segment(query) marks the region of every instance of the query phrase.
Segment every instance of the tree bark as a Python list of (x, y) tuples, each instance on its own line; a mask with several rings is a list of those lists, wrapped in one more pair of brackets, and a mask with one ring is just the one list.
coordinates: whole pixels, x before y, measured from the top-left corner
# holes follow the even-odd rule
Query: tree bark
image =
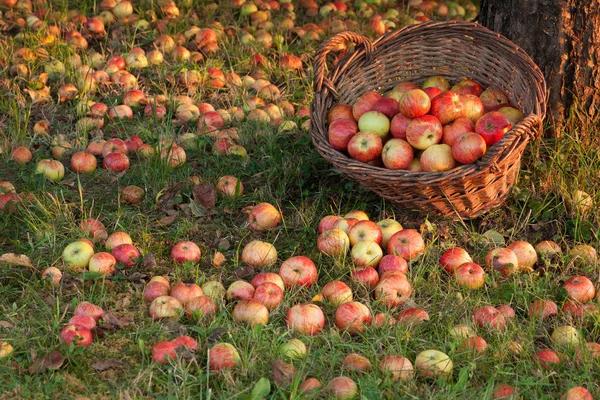
[(482, 0), (478, 22), (487, 27), (506, 36), (525, 50), (538, 65), (545, 75), (549, 90), (547, 115), (556, 135), (559, 135), (567, 122), (574, 123), (582, 135), (591, 132), (600, 119), (600, 0)]

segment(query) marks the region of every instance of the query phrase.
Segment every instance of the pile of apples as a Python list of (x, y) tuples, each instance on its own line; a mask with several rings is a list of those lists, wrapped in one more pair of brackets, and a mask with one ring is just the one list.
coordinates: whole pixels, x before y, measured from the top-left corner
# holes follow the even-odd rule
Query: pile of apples
[(61, 339), (69, 346), (72, 342), (76, 345), (86, 347), (92, 343), (93, 339), (93, 330), (96, 326), (97, 321), (103, 316), (104, 312), (101, 307), (95, 305), (89, 302), (82, 302), (77, 305), (74, 312), (74, 316), (69, 320), (68, 325), (63, 328), (60, 333)]
[(516, 124), (524, 118), (523, 113), (512, 105), (504, 93), (490, 88), (484, 89), (475, 81), (466, 79), (452, 86), (443, 76), (433, 76), (426, 79), (421, 87), (411, 82), (399, 82), (385, 97), (374, 91), (365, 92), (353, 105), (339, 104), (328, 110), (328, 141), (334, 149), (346, 152), (353, 159), (373, 165), (394, 170), (407, 170), (413, 172), (443, 172), (462, 165), (475, 163)]

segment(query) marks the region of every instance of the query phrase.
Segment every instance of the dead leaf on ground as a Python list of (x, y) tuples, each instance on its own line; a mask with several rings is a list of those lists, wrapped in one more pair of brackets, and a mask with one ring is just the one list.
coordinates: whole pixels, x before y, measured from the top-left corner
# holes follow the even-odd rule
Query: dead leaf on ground
[(286, 387), (293, 383), (296, 378), (298, 371), (293, 365), (284, 363), (280, 360), (275, 360), (272, 364), (273, 379), (278, 386), (282, 387)]
[(249, 214), (251, 213), (253, 208), (255, 207), (253, 206), (247, 206), (241, 209), (242, 213)]
[(176, 353), (178, 357), (187, 362), (191, 361), (195, 358), (194, 353), (193, 351), (184, 345), (179, 345), (175, 350)]
[(158, 220), (159, 225), (168, 226), (174, 223), (177, 218), (177, 215), (173, 215), (169, 216), (166, 216)]
[(0, 256), (0, 263), (7, 263), (13, 265), (23, 266), (30, 267), (34, 267), (29, 257), (25, 255), (23, 255), (12, 253), (6, 253)]
[(174, 208), (169, 203), (176, 197), (184, 186), (186, 182), (179, 182), (168, 187), (159, 195), (157, 201), (162, 209), (166, 210)]
[(150, 270), (157, 268), (156, 258), (155, 257), (152, 252), (148, 252), (143, 258), (142, 264), (145, 269)]
[(102, 360), (95, 363), (91, 365), (92, 368), (98, 372), (106, 371), (106, 370), (124, 365), (126, 364), (122, 361), (114, 359), (105, 359), (107, 360)]
[(228, 239), (224, 238), (218, 241), (217, 245), (216, 245), (219, 250), (224, 251), (229, 250), (229, 249), (231, 246), (230, 242)]
[(61, 284), (63, 288), (66, 288), (79, 287), (82, 285), (82, 281), (80, 279), (73, 276), (69, 274), (66, 273), (62, 276), (61, 280)]
[(188, 331), (188, 328), (184, 325), (173, 320), (169, 320), (164, 323), (164, 326), (170, 331), (175, 334), (180, 336), (185, 335), (187, 335)]
[(15, 325), (7, 321), (2, 320), (1, 322), (0, 320), (0, 328), (9, 329), (13, 328), (14, 326)]
[(130, 318), (122, 317), (118, 317), (111, 313), (111, 312), (107, 312), (103, 314), (102, 319), (108, 325), (112, 325), (119, 328), (124, 327), (130, 324), (131, 323), (131, 319)]
[(216, 251), (212, 261), (213, 266), (217, 267), (221, 267), (226, 261), (226, 259), (224, 255), (220, 252)]
[(225, 328), (215, 328), (211, 333), (206, 339), (207, 343), (211, 344), (216, 342), (220, 340), (221, 337), (228, 333), (228, 330)]
[(249, 266), (243, 266), (235, 270), (233, 274), (234, 278), (239, 279), (237, 280), (242, 280), (249, 277), (250, 276), (254, 273), (254, 268), (253, 268)]
[(63, 364), (66, 358), (62, 354), (57, 351), (53, 350), (51, 353), (44, 357), (36, 359), (28, 369), (28, 373), (32, 374), (41, 373), (45, 372), (49, 370), (56, 370), (60, 368)]
[(213, 185), (206, 183), (201, 183), (197, 185), (194, 185), (192, 189), (194, 201), (205, 208), (210, 209), (214, 208), (217, 200), (217, 193)]
[(61, 185), (66, 186), (71, 188), (75, 188), (77, 185), (73, 179), (66, 179), (68, 180), (63, 180), (58, 183)]
[(147, 280), (148, 277), (149, 279), (149, 275), (148, 273), (138, 272), (136, 271), (127, 276), (127, 278), (130, 282), (135, 283), (140, 283)]

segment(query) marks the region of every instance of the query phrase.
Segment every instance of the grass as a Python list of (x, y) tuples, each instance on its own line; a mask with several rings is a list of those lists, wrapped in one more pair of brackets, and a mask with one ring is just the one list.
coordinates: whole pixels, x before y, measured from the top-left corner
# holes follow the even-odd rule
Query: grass
[[(50, 104), (32, 105), (24, 91), (28, 80), (10, 77), (8, 69), (14, 50), (24, 45), (37, 46), (35, 38), (22, 41), (13, 34), (0, 37), (0, 78), (5, 96), (0, 96), (0, 180), (11, 181), (19, 191), (36, 195), (12, 213), (0, 212), (0, 253), (28, 254), (34, 268), (0, 264), (0, 337), (13, 345), (14, 353), (0, 360), (0, 398), (122, 398), (127, 399), (250, 398), (254, 385), (264, 376), (272, 382), (268, 398), (307, 398), (298, 392), (299, 378), (286, 388), (275, 385), (270, 363), (279, 358), (278, 345), (297, 336), (308, 346), (308, 357), (291, 363), (303, 374), (326, 382), (341, 374), (357, 382), (361, 396), (367, 399), (392, 398), (420, 399), (489, 398), (499, 382), (517, 386), (523, 399), (557, 398), (571, 386), (582, 385), (597, 397), (600, 363), (589, 358), (583, 363), (574, 361), (575, 349), (559, 349), (570, 359), (552, 370), (542, 370), (534, 357), (535, 351), (553, 347), (549, 337), (556, 326), (574, 323), (587, 341), (600, 341), (600, 320), (597, 315), (581, 322), (567, 320), (563, 314), (545, 323), (528, 319), (528, 305), (539, 299), (553, 299), (560, 307), (565, 298), (559, 286), (569, 277), (581, 273), (598, 282), (598, 265), (576, 265), (566, 256), (542, 266), (536, 273), (505, 278), (490, 273), (484, 288), (472, 292), (459, 287), (439, 266), (439, 258), (446, 248), (464, 246), (479, 264), (495, 244), (488, 239), (489, 231), (497, 231), (505, 242), (554, 240), (565, 250), (581, 242), (600, 248), (599, 215), (597, 205), (584, 214), (567, 206), (574, 190), (583, 190), (600, 204), (598, 135), (582, 138), (571, 128), (558, 139), (539, 140), (527, 148), (519, 179), (505, 205), (476, 220), (458, 224), (407, 210), (400, 210), (332, 169), (314, 148), (306, 130), (280, 134), (274, 127), (249, 121), (236, 124), (242, 145), (248, 150), (248, 158), (212, 154), (213, 139), (203, 136), (187, 151), (187, 163), (173, 171), (157, 158), (145, 161), (132, 156), (132, 168), (119, 178), (99, 167), (93, 174), (78, 176), (68, 169), (64, 181), (56, 185), (33, 173), (37, 159), (48, 158), (52, 138), (33, 135), (32, 124), (46, 118), (56, 133), (86, 141), (89, 137), (75, 132), (77, 101), (58, 105), (55, 94), (58, 86), (74, 80), (76, 72), (69, 67), (64, 76), (48, 81), (54, 96)], [(414, 290), (410, 304), (428, 311), (431, 321), (415, 327), (398, 324), (351, 335), (334, 327), (334, 306), (322, 304), (327, 322), (324, 332), (313, 337), (300, 336), (287, 330), (284, 317), (291, 305), (310, 301), (324, 283), (338, 278), (351, 285), (356, 300), (368, 305), (374, 314), (387, 311), (366, 289), (349, 281), (350, 261), (335, 262), (316, 250), (316, 227), (323, 216), (364, 209), (374, 221), (393, 216), (406, 227), (420, 229), (427, 243), (426, 253), (412, 262), (408, 276)], [(224, 303), (211, 321), (152, 321), (142, 297), (145, 284), (153, 275), (169, 275), (171, 282), (220, 280), (226, 287), (245, 271), (238, 258), (244, 245), (255, 238), (276, 245), (279, 263), (294, 255), (307, 255), (319, 266), (319, 284), (311, 288), (288, 291), (266, 326), (252, 329), (232, 322), (233, 303)], [(153, 253), (156, 266), (139, 265), (106, 278), (79, 272), (56, 288), (41, 280), (41, 272), (50, 265), (64, 269), (60, 255), (66, 245), (83, 236), (79, 222), (88, 217), (101, 219), (108, 232), (127, 231), (143, 254)], [(262, 50), (259, 45), (242, 46), (235, 37), (223, 41), (221, 52), (205, 62), (244, 75), (254, 68), (248, 58), (256, 52), (265, 52), (270, 62), (264, 70), (296, 108), (309, 105), (311, 98), (310, 66), (299, 74), (278, 70), (275, 53)], [(80, 301), (90, 301), (118, 316), (131, 319), (130, 324), (93, 342), (89, 348), (65, 347), (58, 335)], [(505, 331), (477, 330), (490, 346), (484, 355), (460, 351), (458, 343), (447, 334), (450, 326), (469, 322), (474, 309), (482, 305), (510, 304), (518, 315)], [(400, 385), (378, 371), (379, 360), (388, 354), (404, 355), (414, 362), (417, 353), (427, 349), (440, 349), (454, 361), (454, 372), (448, 380), (420, 377)], [(136, 134), (149, 143), (195, 131), (194, 124), (182, 125), (142, 117), (138, 113), (132, 121), (105, 123), (104, 137), (125, 137)], [(193, 200), (190, 176), (213, 184), (224, 174), (241, 178), (246, 194), (236, 199), (219, 197), (213, 212), (195, 214), (184, 206)], [(213, 13), (194, 15), (206, 2), (193, 1), (193, 7), (182, 7), (182, 18), (166, 26), (169, 34), (178, 34), (193, 24), (203, 28), (214, 17), (227, 26), (243, 27), (249, 21), (225, 7)], [(152, 362), (151, 346), (161, 340), (168, 340), (185, 333), (199, 340), (200, 349), (191, 360), (180, 358), (163, 367)], [(183, 66), (170, 61), (142, 75), (139, 85), (148, 93), (172, 96), (186, 93), (169, 78)], [(208, 374), (207, 349), (215, 340), (233, 343), (242, 357), (242, 366), (228, 373)], [(282, 209), (283, 221), (277, 228), (263, 233), (250, 231), (243, 208), (266, 201)], [(111, 36), (91, 45), (115, 55), (140, 45), (148, 49), (158, 32), (125, 29), (119, 39)], [(243, 90), (213, 90), (201, 88), (192, 97), (219, 107), (242, 106)], [(191, 239), (201, 247), (203, 255), (199, 264), (174, 265), (168, 256), (175, 242)], [(30, 363), (56, 349), (67, 357), (60, 369), (39, 374), (25, 373)], [(156, 204), (156, 196), (164, 189), (181, 182), (183, 186), (170, 209), (177, 217), (170, 225), (158, 222), (168, 214)], [(342, 359), (353, 351), (364, 355), (373, 363), (373, 371), (364, 375), (342, 369)], [(285, 52), (310, 55), (319, 43), (292, 37), (281, 45)], [(146, 191), (144, 202), (135, 206), (124, 203), (119, 194), (126, 185), (138, 185)], [(35, 155), (31, 162), (21, 166), (9, 160), (10, 150), (17, 145), (28, 145)], [(63, 61), (74, 53), (85, 55), (60, 41), (45, 47), (50, 57)], [(87, 96), (110, 105), (121, 102), (121, 92), (100, 90)], [(92, 364), (107, 359), (120, 359), (124, 365), (96, 373)], [(65, 12), (81, 2), (55, 2), (47, 9)], [(213, 267), (210, 260), (217, 249), (228, 259), (222, 268)], [(518, 339), (524, 350), (517, 357), (508, 353), (507, 344)], [(43, 72), (43, 59), (28, 62), (34, 76)], [(81, 10), (92, 16), (95, 4), (87, 1)], [(297, 4), (298, 22), (311, 22)], [(153, 8), (149, 2), (139, 2), (138, 12)], [(188, 65), (205, 73), (205, 65)]]

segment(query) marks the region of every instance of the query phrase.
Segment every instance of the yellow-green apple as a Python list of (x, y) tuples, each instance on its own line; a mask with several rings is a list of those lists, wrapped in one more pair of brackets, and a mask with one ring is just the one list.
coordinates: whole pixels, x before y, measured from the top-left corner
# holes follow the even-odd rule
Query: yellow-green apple
[(507, 104), (510, 102), (503, 92), (489, 88), (488, 88), (479, 95), (479, 96), (483, 104), (486, 111), (490, 111), (497, 108), (498, 105)]
[(238, 367), (241, 363), (240, 355), (234, 346), (228, 343), (217, 343), (208, 350), (208, 358), (209, 368), (211, 372), (218, 372), (227, 369), (232, 369)]
[(351, 271), (351, 279), (367, 288), (371, 288), (376, 286), (379, 281), (379, 276), (377, 272), (374, 268), (370, 266), (365, 266), (367, 267), (362, 267), (356, 268)]
[(382, 238), (380, 243), (383, 248), (387, 248), (388, 242), (392, 235), (402, 230), (403, 229), (401, 224), (392, 218), (388, 218), (377, 222), (377, 224), (381, 230)]
[(134, 205), (138, 204), (144, 200), (145, 194), (145, 190), (138, 186), (130, 185), (123, 188), (121, 192), (121, 199), (126, 203)]
[(497, 110), (497, 111), (505, 116), (510, 122), (512, 126), (513, 126), (517, 125), (520, 121), (524, 119), (524, 114), (519, 110), (511, 106), (505, 106)]
[(439, 89), (443, 91), (446, 91), (450, 89), (450, 85), (449, 83), (444, 77), (440, 76), (430, 76), (423, 82), (422, 87), (424, 89), (431, 87), (434, 87)]
[(408, 261), (411, 260), (420, 254), (424, 253), (425, 247), (424, 241), (420, 233), (413, 229), (404, 229), (396, 233), (389, 240), (387, 249), (389, 254), (393, 254), (401, 257)]
[(64, 175), (64, 165), (60, 161), (47, 159), (42, 159), (37, 164), (35, 174), (41, 174), (47, 179), (52, 181), (57, 182), (63, 179)]
[(226, 293), (226, 290), (222, 284), (218, 281), (209, 281), (204, 283), (201, 287), (204, 294), (212, 298), (214, 302), (218, 302), (222, 300)]
[(474, 132), (475, 127), (474, 122), (467, 118), (463, 117), (459, 117), (453, 121), (443, 126), (443, 131), (442, 142), (451, 146), (453, 146), (456, 140), (461, 136), (467, 133)]
[(104, 312), (102, 308), (87, 301), (83, 301), (77, 305), (74, 311), (74, 316), (87, 316), (93, 318), (96, 322), (103, 316)]
[(382, 113), (388, 117), (388, 119), (392, 119), (399, 111), (399, 106), (398, 101), (392, 98), (387, 97), (383, 97), (375, 103), (373, 111), (377, 111)]
[(393, 355), (389, 355), (382, 359), (379, 365), (379, 370), (385, 375), (390, 378), (393, 383), (399, 381), (406, 382), (412, 380), (414, 376), (414, 369), (412, 364), (408, 358), (401, 356)]
[(145, 288), (143, 297), (145, 302), (151, 302), (158, 297), (163, 296), (168, 296), (170, 291), (170, 287), (162, 281), (150, 281)]
[(424, 172), (441, 172), (450, 170), (456, 166), (456, 161), (453, 156), (453, 151), (452, 147), (446, 144), (434, 144), (425, 149), (420, 158), (420, 163), (421, 167)]
[(517, 257), (519, 269), (522, 272), (531, 272), (538, 260), (538, 257), (534, 247), (530, 243), (526, 241), (515, 241), (507, 246), (507, 248), (513, 251)]
[(444, 252), (440, 259), (440, 263), (443, 268), (448, 272), (452, 274), (459, 266), (465, 263), (473, 262), (471, 257), (465, 249), (456, 247), (448, 249)]
[(256, 287), (254, 294), (253, 299), (262, 303), (266, 306), (269, 311), (277, 307), (283, 301), (284, 297), (283, 290), (277, 284), (270, 282), (266, 282)]
[(97, 165), (97, 161), (94, 155), (89, 153), (81, 152), (75, 152), (71, 158), (71, 168), (74, 172), (79, 173), (91, 173), (96, 169)]
[(414, 157), (414, 151), (412, 146), (405, 140), (395, 138), (387, 141), (382, 150), (382, 161), (386, 168), (395, 170), (404, 169), (408, 169)]
[(412, 120), (399, 113), (392, 118), (390, 125), (390, 131), (391, 135), (395, 138), (402, 139), (406, 139), (406, 132), (408, 126)]
[(328, 138), (329, 142), (334, 149), (339, 150), (346, 150), (351, 139), (359, 130), (357, 122), (353, 120), (341, 118), (334, 121), (329, 125), (328, 132)]
[(155, 319), (162, 318), (175, 317), (179, 317), (183, 310), (183, 306), (180, 301), (170, 296), (160, 296), (153, 300), (149, 308), (149, 314), (151, 318)]
[(62, 257), (63, 261), (68, 268), (75, 271), (83, 271), (88, 265), (90, 260), (94, 254), (94, 250), (92, 246), (86, 242), (80, 241), (76, 241), (66, 246), (62, 253)]
[(255, 288), (251, 284), (247, 282), (242, 280), (238, 280), (230, 284), (227, 290), (226, 294), (226, 298), (229, 300), (247, 299), (246, 300), (254, 298)]
[(395, 93), (403, 94), (411, 90), (418, 89), (419, 87), (416, 83), (408, 81), (402, 81), (404, 82), (400, 82), (393, 87), (392, 92), (397, 92)]
[(346, 255), (350, 246), (350, 241), (347, 234), (343, 230), (336, 228), (322, 232), (317, 239), (317, 248), (323, 253), (332, 257), (340, 257)]
[(330, 281), (324, 285), (321, 291), (322, 296), (330, 303), (335, 306), (338, 306), (347, 302), (351, 302), (353, 299), (352, 290), (348, 285), (341, 281)]
[(478, 96), (482, 94), (483, 90), (480, 85), (476, 82), (470, 79), (466, 79), (452, 86), (451, 91), (460, 94), (472, 94)]
[(273, 265), (277, 262), (277, 250), (272, 244), (261, 241), (255, 240), (246, 245), (242, 251), (241, 260), (245, 263), (255, 268), (264, 267), (269, 267)]
[(351, 252), (351, 257), (354, 264), (359, 267), (363, 267), (368, 266), (373, 267), (377, 266), (379, 262), (383, 256), (383, 252), (380, 246), (374, 241), (369, 241), (367, 240), (358, 242), (352, 247)]
[(100, 252), (94, 254), (90, 259), (88, 265), (88, 269), (92, 272), (96, 272), (102, 274), (111, 274), (115, 272), (116, 259), (109, 253), (105, 252)]
[(248, 216), (248, 220), (250, 228), (256, 231), (262, 231), (270, 229), (276, 227), (280, 223), (281, 219), (281, 215), (279, 211), (274, 206), (269, 203), (263, 202), (265, 203), (260, 203), (253, 207)]
[(368, 216), (364, 211), (360, 210), (352, 210), (344, 215), (345, 220), (346, 219), (354, 219), (358, 221), (369, 220)]
[(486, 351), (488, 347), (487, 342), (482, 337), (476, 336), (472, 336), (474, 337), (469, 337), (464, 339), (459, 346), (459, 349), (463, 351), (468, 351), (473, 352), (482, 353)]
[(481, 327), (488, 327), (494, 329), (500, 330), (506, 328), (507, 324), (506, 318), (504, 314), (494, 307), (490, 306), (484, 306), (476, 309), (473, 313), (472, 318), (475, 324)]
[(88, 329), (72, 325), (68, 325), (61, 330), (60, 335), (61, 339), (69, 346), (72, 342), (77, 346), (81, 346), (85, 347), (89, 346), (92, 342), (93, 338), (92, 332)]
[(580, 244), (582, 245), (577, 245), (570, 249), (569, 256), (577, 266), (590, 265), (595, 265), (598, 261), (597, 253), (595, 249), (591, 246), (586, 244)]
[(390, 125), (390, 121), (388, 117), (384, 114), (380, 112), (376, 111), (368, 111), (362, 115), (358, 121), (358, 127), (360, 131), (365, 132), (373, 132), (383, 138), (389, 133)]
[(431, 101), (427, 93), (420, 89), (413, 89), (404, 93), (398, 102), (398, 109), (401, 114), (408, 118), (415, 118), (427, 114), (431, 106)]
[(134, 266), (137, 262), (141, 255), (138, 249), (134, 246), (130, 244), (122, 244), (117, 246), (112, 249), (111, 254), (116, 258), (117, 262), (123, 264), (126, 268), (130, 268)]
[(418, 308), (409, 308), (401, 311), (398, 315), (396, 319), (398, 323), (402, 323), (403, 325), (414, 326), (422, 324), (424, 322), (429, 321), (430, 318), (428, 314), (424, 309)]
[(302, 334), (311, 335), (317, 334), (324, 328), (325, 322), (325, 317), (323, 312), (317, 305), (311, 304), (299, 304), (290, 308), (286, 316), (286, 322), (289, 329), (296, 330)]
[(561, 359), (557, 353), (549, 349), (544, 349), (536, 352), (535, 357), (538, 361), (543, 369), (547, 370), (551, 370), (557, 366), (561, 363)]
[(474, 331), (469, 325), (463, 324), (459, 324), (454, 326), (449, 329), (449, 334), (452, 338), (457, 339), (465, 338), (475, 336), (475, 332)]
[(431, 102), (430, 114), (436, 117), (443, 126), (460, 117), (463, 116), (463, 106), (459, 94), (451, 91), (446, 91), (435, 97)]
[(320, 221), (318, 227), (318, 233), (320, 234), (325, 231), (335, 228), (337, 224), (340, 219), (344, 218), (340, 216), (331, 215), (330, 215), (323, 217)]
[(247, 324), (253, 327), (259, 324), (266, 325), (268, 322), (269, 316), (269, 312), (266, 306), (259, 301), (250, 299), (252, 300), (242, 300), (235, 305), (233, 312), (233, 318), (235, 322), (240, 323)]
[(187, 284), (182, 282), (178, 282), (171, 287), (170, 292), (170, 296), (175, 298), (181, 302), (185, 306), (187, 302), (196, 297), (205, 295), (202, 290), (197, 284)]
[(74, 316), (69, 320), (68, 325), (71, 325), (91, 330), (96, 327), (96, 320), (93, 318), (88, 316), (84, 316), (78, 315), (79, 316)]
[(339, 400), (350, 400), (356, 398), (358, 394), (358, 387), (356, 383), (350, 378), (343, 376), (338, 376), (340, 377), (333, 378), (327, 385), (324, 390), (330, 397)]
[(185, 305), (185, 312), (187, 317), (197, 322), (206, 317), (210, 317), (214, 315), (217, 311), (217, 307), (216, 305), (210, 296), (203, 295), (192, 298)]
[(359, 98), (353, 106), (352, 109), (354, 119), (357, 121), (361, 118), (361, 116), (367, 112), (374, 110), (375, 105), (379, 100), (382, 96), (378, 92), (370, 91), (365, 93), (361, 96)]
[(27, 147), (21, 146), (18, 147), (14, 148), (11, 154), (11, 159), (17, 163), (20, 164), (24, 164), (28, 162), (32, 159), (32, 153)]
[(407, 302), (412, 291), (412, 287), (405, 274), (398, 271), (389, 271), (381, 275), (379, 284), (375, 288), (375, 298), (380, 301), (384, 305), (388, 307), (396, 307), (404, 304)]
[(348, 234), (351, 246), (353, 246), (359, 242), (364, 241), (369, 242), (373, 242), (379, 245), (382, 241), (383, 236), (382, 231), (378, 224), (372, 221), (368, 220), (357, 221), (357, 223), (349, 229)]
[(387, 314), (383, 313), (378, 313), (373, 317), (372, 322), (372, 326), (378, 328), (385, 326), (391, 326), (397, 323), (397, 320), (393, 317)]
[(199, 262), (201, 257), (201, 251), (199, 247), (193, 242), (189, 241), (183, 241), (176, 244), (173, 248), (171, 252), (171, 258), (174, 262), (178, 263), (193, 262)]
[(129, 169), (130, 163), (129, 159), (126, 154), (118, 153), (110, 153), (105, 156), (103, 160), (103, 166), (104, 168), (114, 172), (121, 172), (125, 171)]
[(529, 317), (535, 319), (539, 319), (543, 320), (558, 315), (558, 309), (557, 304), (550, 300), (538, 300), (530, 305), (529, 310)]
[(593, 299), (595, 295), (596, 291), (594, 285), (590, 279), (584, 276), (574, 276), (569, 279), (563, 284), (562, 288), (567, 292), (567, 296), (571, 299), (580, 303), (585, 303)]
[(307, 257), (303, 256), (294, 256), (283, 262), (279, 271), (279, 275), (285, 287), (292, 288), (296, 286), (309, 287), (316, 283), (318, 276), (318, 271), (313, 261)]
[(217, 189), (222, 193), (228, 197), (235, 198), (240, 197), (243, 193), (243, 185), (241, 180), (233, 176), (226, 175), (220, 178), (217, 184)]
[(95, 156), (101, 156), (103, 148), (106, 142), (104, 139), (96, 138), (90, 142), (86, 148), (86, 152), (91, 154)]
[(348, 104), (338, 104), (331, 108), (328, 112), (327, 116), (327, 120), (328, 124), (330, 124), (337, 119), (347, 119), (354, 120), (353, 111), (353, 107)]
[(405, 274), (408, 272), (408, 264), (405, 259), (400, 256), (395, 255), (391, 254), (386, 254), (388, 255), (383, 256), (379, 263), (378, 270), (379, 274), (382, 274), (388, 271), (396, 270)]
[(117, 153), (128, 154), (128, 149), (126, 143), (122, 139), (116, 138), (111, 138), (105, 142), (102, 148), (102, 156), (105, 157), (109, 154), (113, 153)]
[(352, 137), (348, 143), (347, 151), (352, 158), (362, 162), (367, 162), (375, 160), (381, 156), (383, 145), (381, 137), (377, 134), (373, 132), (364, 132), (360, 131)]
[(50, 282), (52, 286), (58, 286), (62, 277), (62, 273), (58, 268), (54, 267), (47, 267), (42, 273), (42, 280)]
[(480, 98), (475, 95), (469, 94), (464, 95), (459, 95), (461, 102), (462, 100), (463, 116), (475, 123), (482, 116), (485, 114), (484, 106)]
[(453, 273), (455, 277), (456, 282), (461, 286), (463, 286), (473, 290), (481, 288), (485, 283), (485, 272), (481, 266), (475, 263), (471, 262), (466, 262), (455, 269)]
[(477, 133), (483, 137), (488, 147), (501, 140), (505, 133), (509, 131), (512, 127), (510, 121), (502, 114), (496, 111), (492, 111), (485, 114), (476, 121), (475, 128), (475, 133)]
[(487, 149), (485, 141), (478, 133), (468, 133), (461, 136), (454, 142), (454, 144), (451, 149), (453, 158), (458, 162), (462, 164), (471, 164), (483, 157)]
[(437, 350), (427, 350), (418, 354), (415, 360), (415, 367), (420, 374), (427, 377), (449, 377), (452, 375), (453, 363), (449, 356), (442, 352)]
[(105, 246), (107, 250), (111, 250), (119, 245), (124, 244), (128, 244), (132, 245), (133, 243), (130, 235), (125, 232), (114, 232), (107, 238), (105, 242)]
[(295, 359), (301, 359), (306, 357), (307, 351), (306, 345), (300, 340), (296, 338), (293, 338), (279, 346), (279, 352), (284, 358)]
[(413, 119), (408, 125), (406, 129), (406, 139), (410, 145), (419, 150), (424, 150), (431, 146), (440, 142), (443, 135), (443, 127), (438, 118), (432, 115), (425, 115)]
[(365, 357), (359, 354), (355, 353), (351, 353), (344, 358), (342, 362), (342, 366), (345, 370), (355, 372), (364, 373), (369, 371), (372, 367), (371, 362)]
[(589, 391), (583, 387), (579, 386), (574, 386), (569, 389), (561, 396), (560, 400), (593, 400), (593, 397)]
[(506, 276), (519, 270), (518, 258), (513, 251), (507, 248), (497, 248), (489, 251), (486, 257), (485, 261), (487, 267), (493, 270), (499, 271), (502, 275)]
[[(258, 274), (252, 279), (250, 283), (256, 288), (261, 285), (268, 282), (273, 283), (280, 287), (283, 292), (285, 289), (284, 281), (280, 275), (275, 273), (269, 272), (264, 272)], [(314, 263), (307, 258), (303, 257), (310, 261), (314, 267)], [(287, 265), (294, 264), (292, 262)], [(298, 257), (302, 257), (304, 256), (295, 256)], [(285, 264), (285, 262), (281, 265)], [(316, 272), (316, 266), (315, 269)]]
[(499, 305), (499, 306), (495, 308), (506, 317), (504, 318), (508, 318), (513, 319), (516, 317), (516, 314), (513, 308), (508, 305)]

